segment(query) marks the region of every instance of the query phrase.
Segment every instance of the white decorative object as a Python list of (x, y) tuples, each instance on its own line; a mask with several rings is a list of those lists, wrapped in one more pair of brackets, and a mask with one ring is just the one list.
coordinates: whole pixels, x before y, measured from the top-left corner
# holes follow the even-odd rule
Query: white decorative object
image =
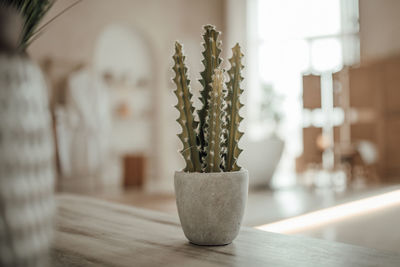
[(54, 206), (53, 194), (54, 188), (54, 162), (53, 137), (51, 129), (51, 119), (48, 107), (48, 99), (46, 87), (43, 77), (38, 67), (25, 57), (0, 55), (0, 266), (48, 266), (48, 255), (52, 238)]
[(68, 83), (66, 108), (59, 114), (58, 131), (59, 143), (63, 156), (61, 157), (62, 177), (59, 184), (62, 191), (83, 192), (94, 192), (102, 188), (102, 174), (105, 169), (109, 152), (109, 136), (111, 124), (110, 117), (110, 110), (108, 89), (106, 85), (97, 74), (88, 69), (82, 69), (72, 74), (69, 78)]
[(245, 166), (251, 174), (250, 178), (249, 183), (250, 188), (266, 188), (271, 186), (271, 181), (273, 177), (282, 156), (284, 148), (284, 141), (275, 135), (273, 135), (265, 139), (254, 141), (244, 137), (242, 144), (244, 151), (241, 156), (239, 160), (239, 165)]
[(248, 192), (248, 171), (243, 169), (239, 171), (211, 173), (201, 173), (175, 172), (175, 186), (176, 198), (180, 221), (185, 235), (192, 243), (199, 245), (225, 245), (230, 243), (235, 239), (239, 232), (241, 225), (247, 200)]

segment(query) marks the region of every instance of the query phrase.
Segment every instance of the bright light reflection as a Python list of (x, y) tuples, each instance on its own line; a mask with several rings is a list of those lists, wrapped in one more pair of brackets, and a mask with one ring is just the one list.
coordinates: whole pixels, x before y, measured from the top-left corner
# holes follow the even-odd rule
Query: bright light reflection
[(311, 48), (312, 52), (312, 58), (311, 60), (313, 68), (319, 72), (331, 71), (336, 70), (340, 70), (342, 67), (342, 45), (340, 40), (336, 38), (328, 38), (314, 41)]
[(288, 234), (298, 233), (299, 232), (327, 224), (330, 224), (342, 220), (368, 213), (385, 208), (400, 204), (400, 190), (390, 192), (367, 198), (321, 210), (302, 215), (276, 222), (255, 227), (257, 229), (265, 231)]

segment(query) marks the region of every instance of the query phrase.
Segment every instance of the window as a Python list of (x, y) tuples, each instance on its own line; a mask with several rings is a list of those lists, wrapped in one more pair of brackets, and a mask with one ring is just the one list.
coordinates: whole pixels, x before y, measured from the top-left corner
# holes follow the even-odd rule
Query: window
[(359, 62), (358, 11), (358, 0), (249, 0), (249, 47), (251, 51), (249, 61), (252, 74), (249, 75), (251, 90), (248, 97), (249, 103), (249, 136), (254, 139), (263, 138), (271, 133), (271, 123), (263, 119), (262, 108), (263, 88), (271, 88), (277, 94), (282, 96), (282, 108), (283, 118), (277, 133), (285, 142), (285, 151), (277, 175), (281, 174), (279, 185), (293, 184), (296, 180), (294, 175), (295, 159), (302, 151), (302, 75), (308, 73), (319, 74), (336, 72), (346, 65), (351, 65)]

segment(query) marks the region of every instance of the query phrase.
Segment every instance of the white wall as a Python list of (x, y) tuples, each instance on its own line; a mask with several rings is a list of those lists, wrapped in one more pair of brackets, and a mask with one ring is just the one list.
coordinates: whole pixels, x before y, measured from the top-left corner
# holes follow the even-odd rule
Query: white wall
[[(154, 75), (156, 113), (157, 139), (155, 145), (158, 163), (153, 167), (157, 169), (155, 180), (153, 180), (151, 190), (171, 190), (173, 185), (173, 171), (183, 168), (183, 161), (177, 151), (180, 147), (179, 139), (175, 136), (180, 130), (175, 120), (178, 115), (173, 106), (176, 100), (173, 94), (174, 86), (171, 81), (173, 74), (171, 68), (173, 64), (172, 57), (175, 39), (184, 43), (193, 89), (198, 90), (200, 85), (197, 80), (202, 69), (201, 60), (201, 43), (202, 25), (207, 24), (215, 24), (219, 30), (224, 31), (225, 22), (224, 15), (224, 0), (114, 0), (85, 0), (52, 23), (41, 37), (33, 43), (28, 52), (34, 60), (41, 60), (47, 57), (66, 62), (91, 64), (94, 52), (95, 43), (99, 35), (106, 26), (113, 23), (122, 24), (140, 31), (148, 38), (153, 54), (156, 67)], [(47, 18), (52, 17), (68, 5), (75, 1), (69, 0), (58, 0)]]
[(400, 55), (400, 0), (360, 0), (359, 4), (360, 30), (360, 36), (361, 62), (363, 63), (386, 58), (395, 55)]

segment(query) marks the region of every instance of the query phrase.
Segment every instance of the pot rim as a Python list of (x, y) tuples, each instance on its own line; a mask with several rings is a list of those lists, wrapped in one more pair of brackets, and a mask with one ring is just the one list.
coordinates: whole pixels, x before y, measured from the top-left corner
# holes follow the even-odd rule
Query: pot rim
[(193, 176), (200, 177), (220, 176), (227, 176), (231, 174), (234, 175), (239, 175), (244, 174), (244, 175), (248, 174), (248, 170), (244, 168), (240, 168), (242, 169), (238, 171), (224, 172), (213, 172), (209, 173), (201, 172), (191, 172), (179, 171), (175, 171), (175, 177), (177, 174), (186, 176), (190, 176), (195, 177)]

